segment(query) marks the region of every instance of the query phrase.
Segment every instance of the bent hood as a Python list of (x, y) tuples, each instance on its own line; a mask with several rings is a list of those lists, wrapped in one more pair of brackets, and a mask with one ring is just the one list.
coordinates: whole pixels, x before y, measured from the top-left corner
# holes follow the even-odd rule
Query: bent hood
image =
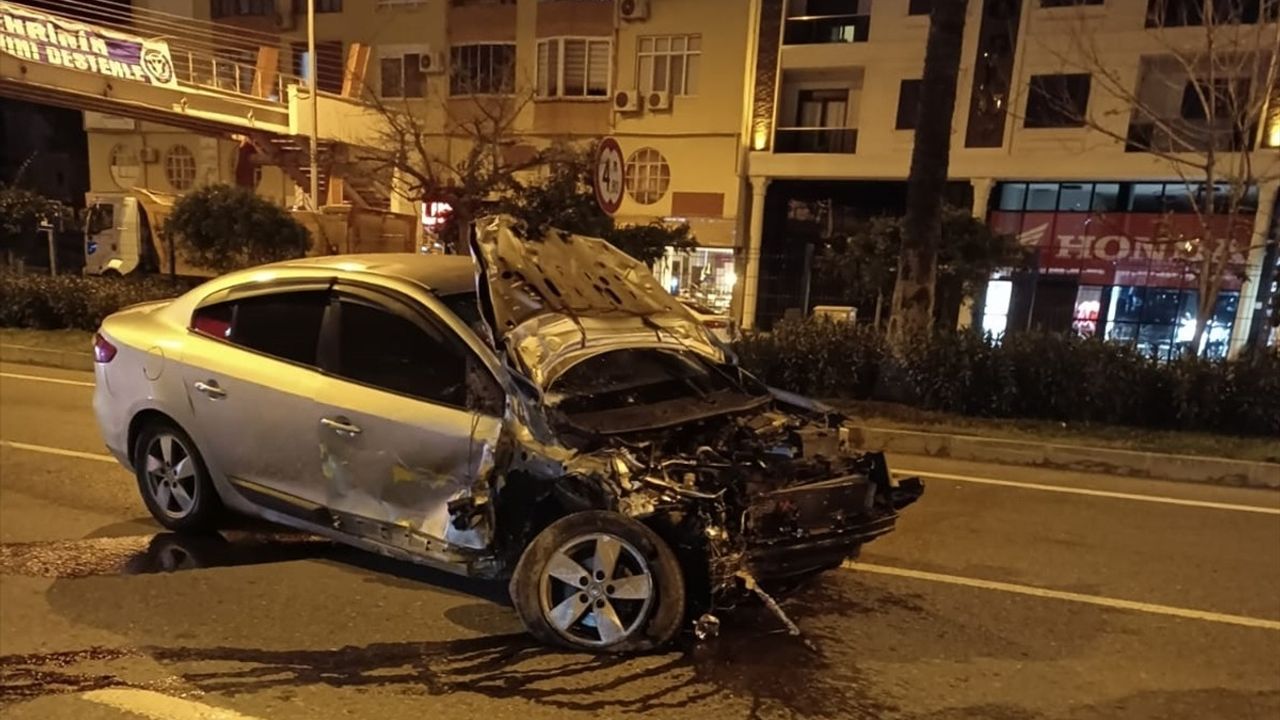
[(647, 267), (604, 240), (551, 229), (540, 237), (527, 236), (519, 223), (509, 216), (496, 216), (477, 221), (473, 251), (478, 267), (478, 285), (482, 313), (499, 343), (526, 376), (544, 391), (565, 369), (591, 356), (616, 349), (641, 347), (692, 351), (716, 362), (724, 362), (724, 353), (704, 325), (662, 288)]

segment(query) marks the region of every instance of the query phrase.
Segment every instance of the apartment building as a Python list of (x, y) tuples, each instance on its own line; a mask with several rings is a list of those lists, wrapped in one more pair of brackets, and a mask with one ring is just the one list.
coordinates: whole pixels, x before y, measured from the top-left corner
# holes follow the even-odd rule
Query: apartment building
[[(741, 170), (745, 146), (744, 96), (748, 92), (754, 10), (749, 0), (315, 0), (318, 86), (322, 92), (359, 96), (385, 107), (409, 111), (429, 132), (432, 152), (447, 160), (464, 154), (471, 139), (456, 131), (457, 123), (500, 100), (512, 113), (510, 153), (555, 142), (588, 142), (608, 135), (617, 138), (625, 155), (626, 193), (617, 219), (622, 223), (688, 222), (701, 248), (690, 253), (671, 253), (656, 269), (666, 286), (719, 310), (727, 309), (737, 280), (733, 248), (745, 237), (739, 230)], [(151, 123), (87, 113), (92, 190), (110, 192), (137, 186), (180, 193), (209, 182), (252, 182), (259, 192), (284, 204), (300, 203), (307, 184), (306, 165), (268, 157), (236, 138), (201, 136)], [(185, 16), (208, 30), (220, 81), (232, 92), (250, 92), (255, 67), (274, 60), (283, 82), (305, 81), (308, 73), (306, 0), (134, 0), (134, 13), (152, 23), (177, 22)], [(399, 211), (420, 212), (429, 230), (440, 206), (413, 208), (385, 189), (396, 181), (384, 176), (384, 203)], [(354, 115), (321, 117), (320, 123), (365, 124)], [(345, 198), (328, 192), (329, 202), (351, 202), (350, 178)], [(182, 66), (181, 43), (175, 43), (175, 64)]]
[[(976, 321), (992, 331), (1038, 327), (1102, 334), (1164, 356), (1189, 339), (1188, 313), (1195, 305), (1195, 277), (1187, 262), (1172, 258), (1153, 238), (1172, 229), (1196, 233), (1187, 187), (1198, 179), (1135, 142), (1167, 126), (1200, 129), (1206, 120), (1185, 97), (1205, 80), (1191, 76), (1173, 50), (1204, 42), (1199, 0), (974, 0), (969, 4), (953, 124), (948, 199), (1038, 248), (1035, 272), (994, 280), (976, 306)], [(902, 212), (931, 4), (928, 0), (764, 0), (760, 20), (748, 176), (752, 197), (744, 288), (744, 322), (766, 326), (790, 312), (802, 312), (824, 301), (811, 273), (814, 239), (849, 215)], [(1225, 282), (1207, 333), (1209, 352), (1220, 353), (1245, 341), (1263, 268), (1274, 263), (1276, 187), (1280, 160), (1280, 116), (1273, 110), (1233, 148), (1249, 152), (1258, 181), (1244, 199), (1253, 238), (1233, 249), (1235, 270)], [(1241, 3), (1241, 22), (1256, 25), (1257, 50), (1267, 58), (1277, 53), (1274, 11), (1268, 19), (1265, 2)], [(1133, 97), (1163, 112), (1158, 123), (1133, 111)], [(1243, 68), (1234, 78), (1217, 78), (1218, 83), (1265, 83)], [(1062, 102), (1047, 103), (1049, 87)]]

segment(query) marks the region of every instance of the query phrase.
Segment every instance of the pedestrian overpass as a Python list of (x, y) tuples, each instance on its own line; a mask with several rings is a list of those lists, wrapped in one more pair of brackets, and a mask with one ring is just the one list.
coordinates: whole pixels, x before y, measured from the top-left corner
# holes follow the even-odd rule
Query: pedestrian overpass
[(0, 96), (78, 110), (87, 110), (158, 123), (203, 134), (247, 139), (265, 163), (281, 166), (302, 189), (310, 186), (310, 136), (313, 116), (319, 116), (317, 164), (320, 168), (321, 204), (348, 202), (359, 207), (386, 209), (390, 203), (389, 182), (378, 182), (348, 159), (350, 145), (372, 144), (381, 116), (359, 99), (370, 48), (354, 44), (339, 67), (321, 68), (320, 76), (337, 74), (343, 81), (339, 92), (312, 91), (305, 80), (281, 67), (285, 48), (282, 37), (135, 8), (117, 10), (86, 0), (60, 2), (67, 15), (8, 0), (0, 0)]

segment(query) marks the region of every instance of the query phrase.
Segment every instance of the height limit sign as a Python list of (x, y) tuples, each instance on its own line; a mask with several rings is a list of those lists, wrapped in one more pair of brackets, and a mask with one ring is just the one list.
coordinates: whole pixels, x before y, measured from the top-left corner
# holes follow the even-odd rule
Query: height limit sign
[(612, 215), (617, 212), (621, 204), (624, 189), (623, 174), (623, 159), (621, 147), (615, 138), (609, 137), (601, 141), (597, 151), (593, 179), (594, 194), (601, 209), (607, 214)]

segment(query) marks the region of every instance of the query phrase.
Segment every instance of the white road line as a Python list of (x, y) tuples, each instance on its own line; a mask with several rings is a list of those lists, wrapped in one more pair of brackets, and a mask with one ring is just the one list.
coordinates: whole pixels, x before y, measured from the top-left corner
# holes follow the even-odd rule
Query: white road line
[(1280, 621), (1205, 611), (1049, 589), (1032, 586), (1001, 582), (851, 561), (846, 561), (843, 565), (844, 569), (1012, 593), (1043, 598), (1062, 600), (1119, 609), (1255, 628), (1280, 631)]
[(155, 691), (129, 688), (109, 688), (82, 693), (79, 697), (95, 703), (156, 720), (257, 720), (259, 719), (230, 710), (170, 696)]
[(10, 447), (14, 449), (60, 456), (111, 463), (117, 462), (113, 456), (106, 454), (86, 452), (26, 443), (4, 440), (0, 440), (0, 446)]
[(893, 474), (900, 475), (981, 484), (1081, 495), (1215, 509), (1276, 515), (1280, 515), (1280, 507), (1268, 507), (1184, 499), (1180, 498), (1099, 490), (1084, 488), (959, 475), (914, 470), (894, 469)]
[(95, 386), (94, 382), (89, 382), (42, 376), (5, 372), (0, 372), (0, 378), (8, 378), (20, 380), (85, 387), (91, 388)]

